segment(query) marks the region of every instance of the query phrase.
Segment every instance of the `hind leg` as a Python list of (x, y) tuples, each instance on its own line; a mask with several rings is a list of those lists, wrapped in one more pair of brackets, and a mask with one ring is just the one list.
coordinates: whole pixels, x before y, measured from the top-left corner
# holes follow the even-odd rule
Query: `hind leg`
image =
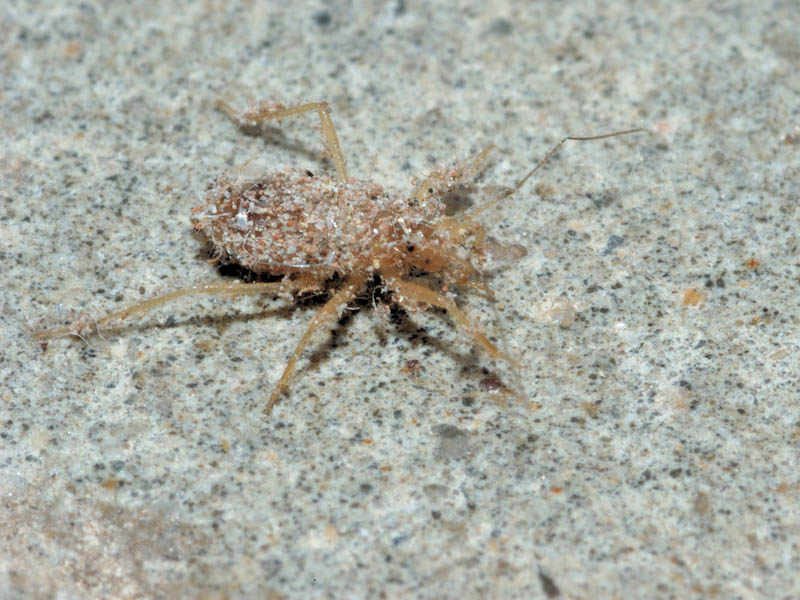
[[(148, 312), (158, 306), (186, 296), (197, 295), (225, 295), (234, 296), (294, 291), (303, 287), (306, 283), (293, 281), (283, 282), (251, 283), (214, 283), (197, 285), (182, 289), (140, 302), (91, 321), (97, 333), (99, 326), (117, 320), (122, 321), (131, 315)], [(87, 324), (84, 319), (79, 319), (73, 326), (57, 329), (37, 331), (33, 337), (38, 340), (44, 340), (72, 335), (81, 336), (82, 330)]]

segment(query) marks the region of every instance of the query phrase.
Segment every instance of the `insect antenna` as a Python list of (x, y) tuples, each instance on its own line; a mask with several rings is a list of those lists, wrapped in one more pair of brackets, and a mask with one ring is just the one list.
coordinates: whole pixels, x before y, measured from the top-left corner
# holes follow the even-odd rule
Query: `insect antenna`
[[(584, 137), (572, 136), (567, 136), (563, 138), (545, 154), (543, 158), (523, 177), (511, 188), (501, 193), (492, 199), (465, 213), (464, 218), (471, 219), (492, 206), (511, 196), (521, 188), (533, 174), (546, 164), (567, 140), (582, 141), (590, 141), (603, 139), (625, 135), (642, 131), (646, 131), (643, 127), (600, 135)], [(482, 158), (491, 147), (490, 145), (478, 159)]]

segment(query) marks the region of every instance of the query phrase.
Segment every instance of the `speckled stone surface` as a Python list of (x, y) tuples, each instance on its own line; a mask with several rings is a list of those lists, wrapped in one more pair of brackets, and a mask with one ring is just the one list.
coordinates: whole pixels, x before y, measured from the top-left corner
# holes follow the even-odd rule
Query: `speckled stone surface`
[[(708, 13), (696, 3), (490, 3), (403, 2), (334, 4), (198, 2), (117, 4), (9, 2), (0, 7), (0, 301), (0, 598), (481, 598), (800, 598), (800, 475), (799, 294), (800, 100), (797, 2), (727, 3)], [(351, 173), (403, 192), (436, 164), (497, 145), (473, 191), (454, 200), (455, 209), (476, 204), (516, 181), (564, 134), (588, 135), (641, 126), (649, 132), (596, 142), (569, 144), (516, 195), (481, 217), (498, 243), (524, 245), (527, 256), (486, 274), (497, 295), (496, 308), (466, 289), (457, 299), (521, 363), (518, 370), (485, 358), (441, 311), (413, 312), (390, 321), (376, 314), (369, 299), (307, 353), (289, 397), (268, 418), (261, 413), (267, 396), (317, 306), (270, 298), (186, 299), (87, 341), (55, 340), (43, 351), (31, 333), (70, 321), (71, 310), (92, 315), (189, 284), (223, 280), (190, 228), (189, 216), (211, 178), (228, 169), (325, 168), (313, 116), (242, 133), (213, 106), (220, 97), (243, 109), (256, 100), (329, 100)]]

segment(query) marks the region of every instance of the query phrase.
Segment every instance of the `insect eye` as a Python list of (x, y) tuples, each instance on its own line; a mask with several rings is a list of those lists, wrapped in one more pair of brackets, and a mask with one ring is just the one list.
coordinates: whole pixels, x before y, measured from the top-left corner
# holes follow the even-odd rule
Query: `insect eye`
[(408, 244), (407, 247), (407, 251), (410, 253), (414, 251), (415, 250), (415, 246), (411, 244)]

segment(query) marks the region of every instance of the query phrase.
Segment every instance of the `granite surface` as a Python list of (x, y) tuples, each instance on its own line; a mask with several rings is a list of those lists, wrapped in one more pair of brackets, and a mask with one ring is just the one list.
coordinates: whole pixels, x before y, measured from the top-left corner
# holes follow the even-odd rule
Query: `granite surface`
[[(9, 1), (0, 8), (0, 344), (0, 598), (691, 598), (799, 598), (800, 555), (799, 212), (800, 184), (800, 9), (796, 2), (683, 3), (639, 2), (475, 2), (295, 3), (194, 1), (122, 3)], [(211, 264), (188, 219), (210, 180), (225, 171), (327, 168), (311, 115), (242, 132), (213, 106), (221, 98), (244, 110), (258, 100), (330, 102), (351, 173), (405, 194), (433, 166), (496, 145), (474, 187), (448, 198), (453, 212), (475, 205), (513, 184), (564, 135), (591, 135), (640, 126), (648, 132), (594, 142), (570, 142), (515, 195), (480, 216), (501, 251), (486, 275), (497, 302), (457, 289), (457, 301), (520, 365), (515, 367), (488, 358), (441, 310), (387, 313), (376, 287), (306, 352), (290, 394), (269, 417), (261, 409), (320, 300), (291, 303), (274, 297), (186, 298), (84, 340), (33, 341), (35, 330), (101, 317), (106, 311), (191, 284), (234, 280)]]

